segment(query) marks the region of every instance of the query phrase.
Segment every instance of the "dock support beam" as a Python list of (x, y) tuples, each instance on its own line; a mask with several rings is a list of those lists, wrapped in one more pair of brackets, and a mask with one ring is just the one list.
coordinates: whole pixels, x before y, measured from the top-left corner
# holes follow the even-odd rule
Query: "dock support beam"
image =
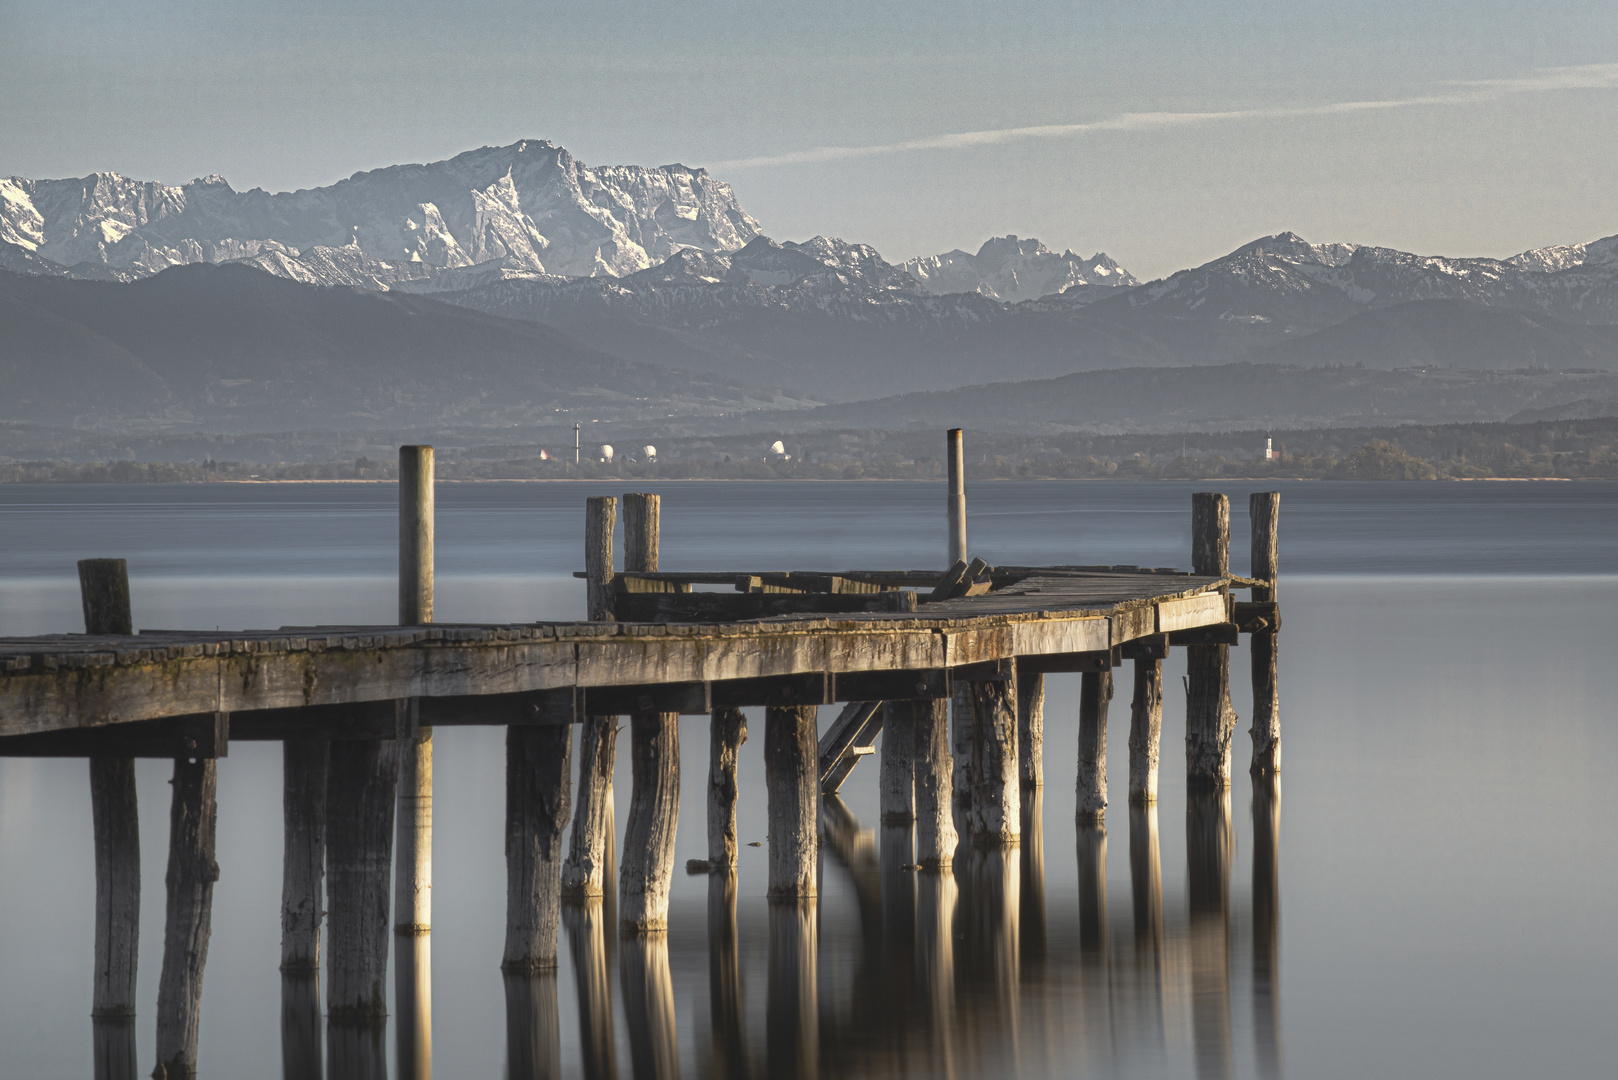
[(211, 931), (211, 900), (219, 870), (215, 857), (216, 809), (216, 760), (208, 758), (174, 760), (163, 965), (158, 988), (156, 1046), (158, 1065), (154, 1074), (164, 1080), (188, 1080), (196, 1075), (202, 981)]
[(912, 711), (909, 701), (889, 701), (884, 704), (880, 772), (880, 811), (882, 825), (909, 825), (915, 818), (914, 782), (915, 772), (915, 750)]
[(508, 726), (506, 754), (507, 817), (506, 822), (506, 853), (508, 877), (507, 933), (501, 969), (507, 974), (531, 975), (553, 970), (557, 965), (562, 879), (562, 840), (571, 810), (571, 724)]
[[(1250, 642), (1253, 713), (1250, 734), (1253, 742), (1252, 773), (1264, 776), (1279, 773), (1281, 757), (1278, 693), (1278, 629), (1271, 627), (1252, 634)], [(1255, 492), (1250, 495), (1251, 547), (1251, 578), (1269, 583), (1251, 589), (1251, 601), (1272, 602), (1277, 601), (1279, 492)]]
[[(1237, 723), (1229, 692), (1229, 645), (1193, 645), (1187, 647), (1187, 714), (1186, 725), (1187, 785), (1192, 788), (1221, 790), (1229, 787), (1231, 738)], [(1202, 492), (1193, 494), (1193, 573), (1220, 577), (1229, 573), (1229, 505), (1226, 495)]]
[(290, 976), (317, 972), (320, 965), (319, 947), (325, 900), (323, 887), (326, 837), (326, 796), (330, 743), (325, 737), (287, 738), (283, 743), (283, 812), (284, 834), (281, 971)]
[[(130, 1023), (135, 1015), (135, 983), (137, 974), (140, 897), (140, 854), (137, 797), (133, 758), (90, 757), (89, 766), (95, 853), (96, 906), (93, 1017), (102, 1022)], [(89, 559), (78, 562), (86, 634), (133, 634), (126, 561), (121, 559)]]
[[(563, 868), (563, 896), (571, 902), (603, 897), (613, 826), (613, 777), (619, 720), (618, 716), (588, 716), (581, 725), (579, 759), (579, 790), (569, 849)], [(609, 495), (587, 499), (585, 551), (588, 619), (595, 622), (613, 621), (614, 533), (617, 500)]]
[(747, 740), (746, 718), (739, 708), (716, 709), (711, 714), (707, 812), (708, 859), (712, 873), (731, 873), (736, 866), (738, 859), (738, 841), (736, 812), (738, 792), (737, 767), (739, 748)]
[(389, 945), (389, 891), (399, 748), (398, 740), (335, 740), (331, 743), (327, 790), (328, 852), (328, 1018), (339, 1023), (381, 1023), (386, 1017), (385, 978)]
[[(620, 919), (625, 934), (666, 933), (669, 892), (673, 874), (680, 788), (679, 713), (640, 713), (631, 717), (632, 792), (620, 872)], [(626, 571), (651, 572), (658, 571), (660, 524), (660, 497), (653, 494), (626, 494), (623, 498)]]
[(1043, 759), (1043, 716), (1045, 700), (1044, 673), (1018, 670), (1018, 752), (1020, 779), (1023, 791), (1028, 792), (1042, 787), (1044, 782)]
[(768, 835), (769, 856), (768, 895), (773, 900), (793, 900), (816, 897), (817, 842), (816, 831), (817, 765), (817, 707), (813, 706), (771, 707), (766, 710), (765, 759), (769, 830)]
[[(432, 791), (433, 749), (431, 728), (421, 728), (416, 736), (400, 745), (395, 848), (396, 895), (393, 914), (396, 933), (423, 934), (430, 932), (432, 872)], [(433, 446), (401, 446), (399, 455), (399, 622), (403, 627), (432, 623), (434, 615), (434, 581), (435, 469)]]
[(966, 504), (964, 486), (964, 455), (962, 429), (949, 429), (946, 436), (946, 453), (948, 476), (948, 525), (949, 529), (948, 566), (967, 559)]
[(1097, 825), (1104, 820), (1108, 799), (1106, 744), (1109, 704), (1113, 696), (1113, 674), (1109, 671), (1087, 672), (1082, 675), (1079, 713), (1077, 798), (1076, 819), (1079, 824)]
[(913, 745), (915, 751), (916, 863), (924, 871), (942, 871), (950, 868), (958, 841), (952, 809), (954, 763), (949, 740), (947, 700), (937, 699), (907, 702), (912, 714)]
[(1004, 665), (1004, 678), (975, 680), (970, 683), (972, 711), (972, 800), (970, 817), (974, 844), (980, 846), (1011, 846), (1019, 843), (1021, 807), (1018, 777), (1017, 684), (1014, 663)]

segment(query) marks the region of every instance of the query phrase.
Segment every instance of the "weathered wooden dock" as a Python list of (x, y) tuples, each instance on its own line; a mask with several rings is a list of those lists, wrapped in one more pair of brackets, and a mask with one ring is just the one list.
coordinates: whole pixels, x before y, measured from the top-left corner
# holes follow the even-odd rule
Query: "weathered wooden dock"
[[(816, 895), (817, 794), (835, 791), (881, 735), (882, 820), (915, 824), (915, 858), (924, 871), (948, 867), (958, 845), (1017, 845), (1022, 791), (1043, 784), (1043, 675), (1083, 672), (1077, 771), (1080, 821), (1099, 821), (1109, 804), (1105, 736), (1115, 668), (1133, 662), (1128, 795), (1136, 803), (1156, 800), (1164, 659), (1173, 646), (1189, 649), (1186, 726), (1188, 784), (1215, 790), (1229, 785), (1235, 717), (1229, 701), (1229, 645), (1254, 634), (1254, 770), (1278, 770), (1276, 494), (1252, 497), (1253, 576), (1228, 572), (1229, 507), (1223, 495), (1194, 496), (1192, 572), (1124, 566), (995, 566), (968, 558), (958, 432), (952, 434), (948, 521), (952, 566), (928, 570), (670, 572), (659, 569), (659, 497), (623, 496), (624, 569), (615, 568), (616, 499), (588, 499), (584, 580), (590, 621), (488, 625), (432, 622), (432, 448), (401, 448), (400, 626), (301, 626), (243, 632), (133, 631), (124, 566), (114, 559), (81, 563), (87, 634), (0, 640), (0, 755), (88, 757), (95, 808), (98, 889), (96, 1014), (99, 1023), (125, 1026), (133, 1015), (140, 871), (132, 758), (175, 759), (166, 943), (157, 1015), (159, 1067), (171, 1078), (193, 1074), (212, 890), (216, 767), (234, 740), (277, 740), (286, 746), (283, 971), (318, 971), (323, 911), (327, 918), (328, 1013), (333, 1023), (371, 1023), (384, 1016), (391, 880), (394, 932), (417, 936), (430, 930), (432, 728), (476, 724), (507, 727), (508, 973), (553, 968), (562, 903), (592, 903), (608, 886), (611, 781), (619, 716), (629, 714), (634, 781), (616, 898), (621, 931), (633, 937), (666, 930), (681, 775), (676, 734), (681, 714), (711, 717), (707, 869), (726, 874), (736, 865), (736, 790), (736, 749), (746, 737), (745, 707), (764, 707), (770, 897), (800, 903)], [(845, 705), (822, 732), (818, 707)], [(581, 725), (575, 799), (572, 726)]]

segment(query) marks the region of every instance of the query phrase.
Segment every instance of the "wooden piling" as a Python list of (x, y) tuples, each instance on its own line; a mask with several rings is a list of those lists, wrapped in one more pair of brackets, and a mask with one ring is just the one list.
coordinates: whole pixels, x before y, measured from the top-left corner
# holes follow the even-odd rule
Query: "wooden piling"
[(386, 1017), (385, 979), (389, 946), (389, 891), (399, 748), (397, 740), (333, 740), (330, 749), (327, 786), (328, 970), (328, 1016), (335, 1024), (378, 1023)]
[(502, 970), (508, 974), (534, 974), (556, 968), (561, 889), (562, 839), (571, 811), (571, 724), (513, 726), (507, 728), (506, 765), (506, 852), (508, 883), (507, 928)]
[(320, 934), (325, 904), (324, 875), (326, 837), (326, 801), (329, 743), (324, 737), (288, 738), (283, 743), (283, 815), (284, 833), (281, 972), (290, 975), (316, 972), (320, 965)]
[(949, 708), (949, 731), (951, 752), (953, 757), (953, 780), (952, 797), (968, 807), (971, 803), (973, 786), (973, 737), (975, 713), (970, 682), (960, 680), (954, 683)]
[(1163, 686), (1162, 679), (1162, 660), (1141, 656), (1133, 661), (1134, 688), (1131, 709), (1131, 724), (1129, 738), (1129, 801), (1133, 804), (1145, 805), (1155, 803), (1158, 795), (1158, 771), (1160, 752)]
[[(424, 934), (430, 932), (432, 872), (432, 730), (428, 726), (400, 745), (396, 816), (394, 930), (401, 934)], [(406, 626), (430, 624), (434, 616), (435, 459), (433, 446), (400, 446), (399, 457), (399, 625)]]
[(1087, 672), (1082, 675), (1079, 714), (1077, 799), (1076, 818), (1079, 823), (1093, 825), (1103, 820), (1108, 802), (1106, 743), (1109, 704), (1113, 694), (1113, 674), (1109, 671)]
[(949, 537), (947, 566), (968, 558), (966, 507), (964, 484), (964, 449), (961, 429), (949, 429), (946, 438), (946, 453), (948, 476), (948, 502), (947, 506)]
[[(608, 868), (613, 799), (613, 778), (619, 719), (616, 715), (586, 717), (581, 725), (579, 759), (579, 789), (568, 854), (563, 865), (563, 898), (571, 902), (603, 896)], [(614, 532), (617, 500), (609, 495), (587, 499), (585, 552), (588, 618), (597, 622), (613, 620)]]
[[(96, 884), (95, 967), (92, 1015), (100, 1021), (127, 1021), (135, 1016), (135, 984), (137, 972), (140, 895), (140, 859), (138, 808), (133, 758), (93, 757), (89, 759)], [(128, 635), (134, 632), (125, 559), (89, 559), (78, 562), (85, 632), (94, 635)]]
[(973, 775), (971, 817), (974, 844), (980, 846), (1007, 846), (1016, 844), (1020, 836), (1020, 788), (1018, 779), (1017, 718), (1017, 685), (1014, 666), (1007, 664), (1005, 679), (975, 680), (970, 683), (973, 715), (972, 764)]
[(910, 702), (915, 759), (916, 859), (918, 867), (926, 871), (945, 871), (951, 866), (958, 839), (952, 812), (954, 761), (949, 742), (947, 700), (935, 699)]
[(216, 811), (216, 763), (215, 759), (175, 759), (170, 824), (170, 846), (166, 878), (167, 896), (163, 960), (158, 990), (156, 1048), (158, 1065), (156, 1074), (166, 1080), (181, 1080), (195, 1076), (200, 1019), (202, 983), (211, 929), (211, 901), (220, 870), (215, 859)]
[(747, 739), (746, 717), (738, 707), (713, 710), (710, 722), (710, 752), (707, 809), (708, 860), (713, 873), (736, 867), (738, 856), (738, 841), (736, 812), (738, 792), (737, 767), (739, 748)]
[(434, 516), (434, 451), (432, 446), (401, 446), (399, 452), (399, 561), (398, 592), (400, 625), (410, 626), (431, 623), (433, 619)]
[[(1229, 645), (1192, 645), (1187, 647), (1187, 713), (1186, 726), (1187, 786), (1194, 788), (1227, 789), (1230, 781), (1230, 746), (1237, 719), (1229, 694)], [(1229, 573), (1229, 500), (1222, 494), (1202, 492), (1193, 494), (1193, 573), (1220, 577)]]
[[(679, 713), (638, 713), (631, 718), (632, 792), (620, 873), (620, 921), (625, 933), (661, 933), (667, 930), (668, 896), (672, 881), (678, 814), (680, 778), (678, 729)], [(622, 496), (626, 571), (655, 573), (659, 568), (660, 498), (656, 494), (630, 493)]]
[[(1255, 775), (1271, 775), (1279, 773), (1281, 758), (1278, 688), (1278, 629), (1273, 626), (1251, 634), (1250, 644), (1253, 714), (1250, 733), (1253, 743), (1251, 770)], [(1257, 603), (1277, 601), (1279, 492), (1255, 492), (1250, 495), (1249, 509), (1251, 526), (1251, 578), (1268, 584), (1253, 587), (1250, 598)]]
[(1045, 700), (1045, 682), (1043, 673), (1018, 670), (1018, 755), (1020, 780), (1024, 792), (1043, 786), (1043, 716)]
[(816, 870), (818, 859), (816, 832), (817, 707), (811, 706), (767, 708), (764, 747), (769, 829), (768, 834), (769, 857), (768, 894), (772, 900), (792, 900), (817, 896)]
[(915, 767), (913, 711), (908, 701), (892, 701), (884, 703), (879, 786), (879, 806), (882, 825), (908, 825), (915, 819), (914, 781)]

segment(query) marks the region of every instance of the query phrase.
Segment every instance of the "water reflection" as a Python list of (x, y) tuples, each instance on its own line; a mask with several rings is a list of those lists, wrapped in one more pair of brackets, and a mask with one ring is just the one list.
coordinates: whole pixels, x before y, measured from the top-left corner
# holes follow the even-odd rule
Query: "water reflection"
[(1252, 808), (1254, 840), (1252, 873), (1253, 955), (1253, 1014), (1255, 1049), (1258, 1074), (1267, 1080), (1281, 1075), (1279, 967), (1279, 875), (1280, 781), (1278, 776), (1255, 776)]
[[(134, 1080), (140, 1074), (137, 1062), (136, 1035), (133, 1019), (93, 1019), (94, 1080)], [(318, 1041), (318, 1025), (315, 1035)]]
[(559, 1080), (562, 1075), (557, 972), (553, 970), (532, 974), (507, 973), (503, 975), (505, 992), (507, 1035), (507, 1075), (510, 1080)]
[(581, 1057), (586, 1080), (615, 1080), (617, 1073), (612, 998), (606, 946), (609, 935), (607, 927), (608, 913), (602, 898), (590, 898), (580, 903), (569, 903), (562, 908), (562, 921), (567, 935), (575, 978)]
[(629, 1036), (633, 1077), (637, 1080), (666, 1080), (680, 1076), (676, 1020), (667, 933), (626, 936), (619, 944), (620, 971), (623, 1000)]
[(737, 922), (737, 881), (734, 872), (728, 868), (711, 874), (708, 884), (708, 948), (711, 1037), (700, 1062), (702, 1076), (725, 1080), (746, 1077), (748, 1070), (744, 1033), (745, 1025), (743, 1006), (745, 995), (740, 962), (739, 934)]
[(766, 1034), (768, 1073), (771, 1080), (806, 1080), (819, 1074), (819, 1009), (817, 987), (817, 903), (816, 899), (774, 900), (769, 905), (768, 985)]
[(327, 1027), (328, 1080), (388, 1080), (385, 1044), (385, 1025), (380, 1023), (329, 1023)]
[(281, 1031), (282, 1069), (284, 1080), (321, 1080), (323, 1073), (321, 1026), (322, 1019), (319, 992), (319, 976), (316, 971), (283, 975), (281, 989)]
[(395, 935), (395, 1020), (397, 1072), (398, 1080), (432, 1080), (431, 936), (427, 934), (406, 933)]
[(1193, 1037), (1198, 1077), (1219, 1078), (1232, 1076), (1234, 1069), (1230, 1020), (1229, 977), (1230, 928), (1229, 917), (1230, 866), (1234, 847), (1229, 790), (1214, 792), (1192, 791), (1187, 794), (1187, 881)]

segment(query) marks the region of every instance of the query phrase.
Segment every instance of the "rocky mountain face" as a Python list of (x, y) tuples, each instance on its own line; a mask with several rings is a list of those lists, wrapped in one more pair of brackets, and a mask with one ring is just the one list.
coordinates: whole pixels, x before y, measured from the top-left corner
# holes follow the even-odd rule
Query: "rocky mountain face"
[(463, 271), (476, 268), (479, 276), (619, 276), (648, 268), (687, 248), (722, 252), (740, 247), (759, 232), (758, 223), (739, 206), (729, 186), (684, 165), (589, 167), (550, 142), (525, 140), (506, 147), (487, 147), (426, 165), (401, 165), (360, 173), (327, 187), (272, 194), (259, 189), (237, 193), (221, 176), (209, 176), (176, 188), (105, 173), (65, 180), (0, 179), (0, 239), (12, 264), (31, 255), (84, 277), (140, 278), (181, 263), (243, 261), (301, 282), (383, 288), (402, 282), (420, 283), (445, 273), (449, 287), (465, 287)]
[(1139, 281), (1103, 252), (1085, 260), (1070, 250), (1058, 255), (1033, 238), (1022, 239), (1010, 235), (988, 239), (974, 255), (959, 249), (937, 256), (912, 259), (901, 266), (929, 292), (938, 295), (972, 292), (1011, 303), (1061, 293), (1075, 303), (1098, 299), (1117, 288), (1138, 285)]

